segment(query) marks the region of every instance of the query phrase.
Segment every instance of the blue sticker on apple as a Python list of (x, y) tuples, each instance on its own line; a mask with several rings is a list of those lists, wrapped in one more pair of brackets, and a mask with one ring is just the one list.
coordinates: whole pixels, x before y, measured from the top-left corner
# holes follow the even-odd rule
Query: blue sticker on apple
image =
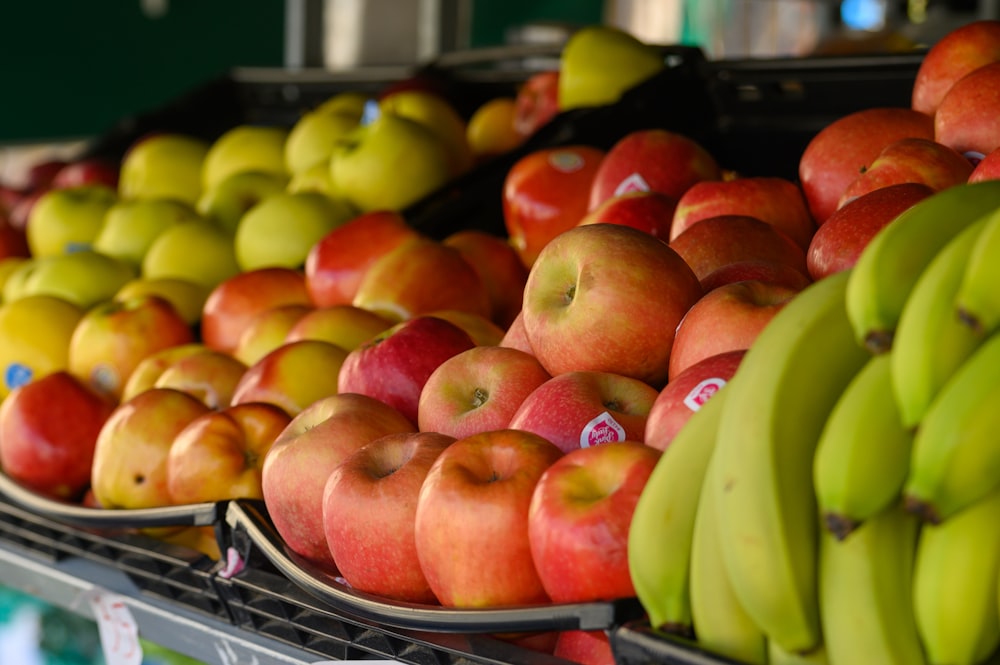
[(4, 382), (9, 391), (29, 382), (32, 378), (33, 373), (30, 367), (19, 363), (12, 363), (6, 367), (4, 374)]
[(380, 114), (380, 107), (378, 101), (373, 99), (370, 99), (365, 102), (360, 122), (361, 125), (368, 125), (377, 120)]

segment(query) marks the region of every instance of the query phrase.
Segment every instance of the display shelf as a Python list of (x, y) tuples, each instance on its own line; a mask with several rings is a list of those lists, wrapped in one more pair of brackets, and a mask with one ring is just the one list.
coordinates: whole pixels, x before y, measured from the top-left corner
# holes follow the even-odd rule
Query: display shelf
[(609, 635), (616, 665), (744, 665), (743, 663), (716, 655), (705, 651), (689, 640), (664, 634), (651, 628), (647, 620), (637, 620), (617, 626)]

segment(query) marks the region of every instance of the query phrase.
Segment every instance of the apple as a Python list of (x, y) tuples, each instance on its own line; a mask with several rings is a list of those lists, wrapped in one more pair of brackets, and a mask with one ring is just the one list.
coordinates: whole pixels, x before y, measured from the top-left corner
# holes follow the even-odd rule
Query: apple
[(838, 208), (858, 196), (888, 185), (910, 182), (924, 183), (936, 191), (967, 182), (974, 168), (971, 161), (948, 146), (929, 139), (912, 137), (898, 140), (886, 146), (874, 161), (847, 186), (838, 204)]
[(379, 400), (359, 394), (341, 393), (320, 398), (298, 413), (275, 439), (264, 458), (261, 479), (264, 502), (276, 530), (290, 550), (310, 560), (333, 566), (333, 559), (324, 532), (323, 510), (325, 485), (334, 469), (352, 453), (382, 436), (402, 432), (413, 432), (413, 425), (396, 410)]
[(206, 346), (200, 342), (194, 342), (168, 347), (152, 353), (143, 358), (127, 378), (124, 385), (120, 399), (121, 402), (127, 401), (139, 393), (150, 388), (154, 387), (156, 381), (174, 361), (186, 356), (208, 350)]
[(193, 420), (212, 411), (205, 404), (187, 393), (167, 388), (154, 388), (140, 393), (131, 399), (118, 405), (105, 422), (98, 435), (91, 472), (91, 484), (97, 504), (108, 510), (160, 507), (172, 505), (167, 482), (167, 458), (175, 437)]
[(853, 267), (861, 253), (878, 231), (911, 206), (933, 194), (935, 190), (923, 183), (912, 182), (886, 186), (861, 195), (839, 207), (817, 231), (812, 240), (806, 254), (807, 270), (812, 279), (816, 280)]
[(434, 461), (455, 439), (444, 434), (434, 432), (400, 433), (379, 437), (346, 456), (331, 472), (325, 484), (322, 501), (322, 521), (325, 538), (338, 571), (352, 588), (392, 600), (436, 605), (437, 601), (420, 567), (416, 550), (415, 533), (416, 508), (421, 487)]
[(506, 331), (494, 323), (488, 318), (480, 314), (454, 309), (431, 310), (425, 315), (443, 319), (454, 324), (467, 333), (476, 346), (497, 346), (502, 340)]
[(636, 190), (609, 197), (586, 215), (578, 224), (608, 223), (625, 225), (644, 231), (664, 240), (669, 240), (671, 228), (678, 201), (673, 197), (663, 193), (649, 190)]
[(149, 246), (143, 258), (140, 272), (147, 278), (169, 278), (184, 279), (211, 289), (241, 271), (232, 239), (226, 231), (212, 222), (204, 219), (170, 225), (159, 233)]
[(235, 358), (248, 366), (253, 364), (269, 352), (285, 343), (288, 333), (304, 315), (313, 310), (312, 306), (300, 304), (283, 304), (258, 312), (249, 322), (232, 353)]
[(304, 268), (306, 283), (310, 297), (317, 307), (348, 304), (352, 303), (363, 276), (375, 260), (404, 242), (420, 236), (398, 211), (378, 210), (359, 215), (330, 231), (311, 248), (306, 258)]
[(281, 304), (295, 304), (308, 305), (312, 304), (306, 285), (305, 275), (300, 271), (288, 268), (273, 267), (241, 272), (225, 280), (212, 289), (205, 302), (201, 319), (201, 338), (207, 346), (229, 353), (235, 350), (241, 335), (252, 319), (259, 312)]
[(517, 349), (531, 355), (535, 354), (531, 347), (524, 324), (523, 310), (513, 320), (500, 341), (499, 346)]
[(681, 256), (662, 240), (630, 227), (612, 224), (595, 224), (575, 227), (555, 238), (542, 251), (530, 272), (525, 288), (523, 312), (525, 329), (531, 350), (551, 375), (580, 370), (612, 372), (639, 379), (657, 388), (666, 382), (669, 356), (675, 329), (686, 311), (703, 294), (698, 278)]
[(324, 170), (328, 170), (328, 162), (336, 142), (359, 125), (362, 115), (360, 109), (332, 111), (328, 109), (317, 108), (304, 112), (291, 126), (284, 146), (285, 166), (288, 173), (299, 174), (318, 164), (323, 164)]
[(514, 104), (513, 127), (516, 134), (523, 140), (533, 135), (543, 126), (549, 123), (559, 112), (559, 69), (534, 72), (517, 89)]
[(234, 389), (231, 404), (259, 401), (275, 404), (294, 416), (318, 399), (338, 392), (338, 377), (348, 355), (347, 351), (331, 343), (319, 340), (302, 340), (283, 344), (265, 355), (255, 363), (249, 366)]
[(730, 350), (748, 349), (761, 331), (770, 321), (800, 290), (776, 284), (750, 280), (723, 285), (707, 293), (692, 306), (678, 325), (670, 358), (670, 381), (684, 370), (702, 359)]
[(148, 355), (164, 348), (190, 343), (195, 339), (191, 328), (170, 303), (159, 296), (152, 295), (123, 300), (110, 300), (97, 304), (85, 312), (77, 324), (69, 341), (68, 354), (68, 370), (93, 388), (117, 401), (121, 396), (127, 379), (139, 363)]
[(648, 414), (644, 434), (644, 444), (664, 452), (677, 434), (687, 422), (693, 413), (697, 411), (732, 378), (746, 352), (744, 348), (719, 353), (699, 360), (677, 374), (659, 393)]
[(199, 416), (187, 424), (175, 437), (166, 457), (167, 487), (172, 504), (188, 504), (244, 498), (262, 499), (261, 470), (267, 451), (291, 421), (291, 417), (277, 406), (264, 403), (250, 403), (226, 407)]
[(70, 161), (57, 171), (50, 182), (50, 188), (66, 188), (92, 184), (100, 184), (117, 191), (119, 179), (119, 166), (108, 158), (96, 157), (84, 157)]
[(557, 640), (552, 653), (555, 657), (584, 665), (615, 665), (616, 661), (608, 633), (601, 630), (565, 630), (559, 632)]
[(364, 273), (351, 304), (397, 322), (433, 311), (449, 309), (471, 312), (488, 318), (492, 312), (488, 290), (480, 275), (456, 248), (426, 237), (420, 237), (401, 244), (375, 260)]
[(234, 234), (244, 214), (257, 204), (272, 195), (283, 193), (290, 185), (289, 179), (284, 175), (271, 172), (247, 171), (239, 171), (224, 178), (212, 187), (202, 192), (195, 204), (196, 211), (205, 218), (211, 220), (230, 233)]
[(871, 164), (884, 147), (902, 138), (915, 137), (935, 140), (934, 121), (930, 115), (909, 108), (887, 107), (873, 107), (852, 112), (838, 118), (818, 131), (808, 142), (800, 157), (798, 167), (799, 182), (816, 226), (821, 226), (836, 209), (844, 191), (862, 169)]
[(1000, 179), (1000, 147), (987, 154), (974, 165), (973, 172), (969, 175), (968, 182), (973, 183), (985, 180)]
[(787, 287), (801, 289), (806, 287), (813, 281), (809, 276), (802, 273), (800, 269), (794, 268), (787, 264), (769, 260), (750, 259), (725, 264), (711, 271), (700, 280), (703, 289), (706, 293), (724, 284), (746, 280), (754, 280), (782, 285)]
[[(3, 300), (2, 294), (6, 291), (7, 282), (15, 275), (27, 276), (27, 271), (30, 267), (32, 262), (31, 258), (27, 256), (8, 256), (4, 257), (0, 257), (0, 301)], [(14, 300), (18, 298), (16, 295), (9, 300)], [(12, 292), (15, 290), (12, 284)]]
[(588, 210), (594, 210), (607, 199), (630, 191), (656, 191), (678, 199), (693, 185), (701, 181), (722, 179), (722, 171), (714, 156), (702, 145), (685, 134), (661, 128), (648, 128), (629, 131), (611, 146), (596, 175), (589, 193)]
[(659, 391), (641, 380), (610, 372), (590, 371), (572, 371), (553, 376), (525, 397), (509, 421), (507, 427), (534, 433), (553, 443), (565, 452), (612, 442), (628, 440), (642, 442), (648, 413)]
[(515, 121), (517, 108), (515, 98), (510, 96), (498, 96), (486, 101), (477, 107), (470, 117), (466, 126), (466, 140), (472, 155), (474, 164), (479, 164), (498, 156), (511, 152), (523, 143), (524, 136), (516, 130)]
[(759, 176), (755, 177), (744, 177), (695, 183), (680, 197), (672, 224), (669, 239), (674, 239), (698, 221), (722, 215), (741, 215), (750, 216), (773, 225), (791, 238), (803, 249), (807, 247), (816, 229), (801, 189), (797, 184), (785, 178)]
[(75, 376), (65, 371), (56, 371), (14, 388), (0, 404), (0, 465), (7, 476), (28, 488), (50, 498), (68, 501), (79, 501), (90, 484), (90, 471), (99, 432), (115, 407), (115, 402), (96, 392)]
[(525, 398), (551, 377), (534, 356), (518, 349), (499, 346), (477, 346), (461, 352), (442, 362), (430, 375), (424, 385), (418, 403), (417, 424), (420, 431), (432, 431), (460, 438), (481, 432), (506, 428)]
[(664, 56), (655, 46), (644, 43), (628, 32), (615, 26), (599, 24), (582, 27), (573, 32), (562, 48), (559, 65), (558, 94), (559, 108), (564, 111), (575, 108), (606, 105), (616, 102), (625, 91), (658, 73), (666, 66)]
[(413, 317), (395, 325), (347, 353), (339, 374), (339, 392), (358, 393), (381, 400), (398, 411), (416, 426), (418, 422), (418, 407), (422, 389), (432, 373), (442, 362), (463, 351), (475, 347), (475, 343), (467, 333), (456, 325), (438, 317), (422, 315)]
[(268, 196), (249, 209), (239, 221), (234, 238), (236, 256), (240, 269), (244, 271), (273, 266), (301, 269), (312, 246), (331, 230), (351, 219), (355, 214), (353, 210), (341, 201), (316, 192), (284, 192)]
[(505, 330), (522, 307), (524, 285), (527, 279), (528, 271), (517, 252), (507, 239), (487, 232), (475, 229), (463, 229), (452, 233), (442, 240), (445, 246), (456, 248), (477, 273), (485, 286), (490, 303), (489, 319)]
[(785, 264), (807, 275), (806, 250), (774, 225), (748, 215), (730, 214), (700, 220), (670, 241), (670, 247), (683, 258), (700, 280), (718, 268), (734, 262), (750, 260), (762, 260)]
[(25, 258), (30, 257), (31, 253), (28, 245), (26, 233), (23, 228), (19, 228), (9, 221), (9, 219), (0, 212), (0, 260), (10, 257), (18, 257)]
[(321, 161), (306, 169), (293, 175), (284, 189), (288, 192), (292, 193), (307, 192), (316, 192), (332, 198), (337, 198), (330, 176), (329, 162)]
[(518, 430), (501, 430), (481, 433), (455, 441), (440, 453), (428, 472), (418, 496), (415, 520), (416, 549), (420, 566), (436, 598), (446, 607), (492, 607), (543, 603), (549, 600), (532, 560), (528, 534), (529, 509), (535, 487), (543, 472), (564, 454), (557, 447), (540, 436)]
[(542, 248), (557, 235), (577, 225), (587, 212), (589, 191), (605, 155), (604, 150), (586, 145), (570, 145), (536, 149), (521, 157), (510, 167), (504, 179), (502, 191), (502, 212), (505, 228), (512, 244), (526, 267), (531, 267)]
[[(213, 410), (225, 409), (232, 402), (236, 389), (248, 368), (245, 364), (228, 354), (205, 347), (195, 350), (186, 345), (183, 350), (174, 356), (159, 356), (161, 361), (165, 361), (161, 371), (152, 380), (152, 388), (170, 388), (184, 392), (196, 398)], [(127, 386), (134, 390), (139, 379), (130, 377)], [(153, 368), (145, 370), (152, 374)]]
[(90, 249), (104, 222), (105, 215), (118, 198), (115, 191), (103, 185), (85, 185), (79, 187), (49, 190), (38, 199), (32, 208), (26, 229), (26, 237), (30, 252), (33, 257), (55, 256), (82, 250)]
[(204, 160), (210, 145), (201, 138), (179, 132), (164, 132), (141, 137), (131, 144), (121, 160), (118, 193), (122, 199), (151, 198), (175, 199), (194, 206), (202, 193), (201, 174)]
[(52, 182), (57, 173), (70, 163), (68, 159), (52, 156), (44, 158), (29, 165), (24, 173), (25, 187), (29, 190), (46, 190), (51, 188)]
[(955, 82), (942, 99), (934, 117), (934, 139), (960, 153), (976, 160), (980, 159), (1000, 146), (998, 135), (1000, 124), (996, 117), (1000, 102), (1000, 93), (996, 90), (1000, 76), (1000, 62), (991, 62), (974, 70)]
[(358, 211), (365, 212), (376, 210), (402, 210), (444, 185), (453, 175), (452, 151), (434, 132), (416, 120), (390, 113), (380, 113), (376, 119), (353, 130), (335, 144), (330, 161), (330, 178), (335, 195), (345, 200)]
[(1000, 60), (1000, 20), (973, 20), (950, 30), (932, 44), (922, 58), (912, 86), (911, 108), (932, 116), (936, 113), (943, 98), (955, 82), (979, 67)]
[(25, 234), (28, 222), (30, 220), (31, 212), (37, 202), (48, 190), (46, 189), (26, 191), (10, 209), (8, 215), (8, 221), (11, 226)]
[(172, 199), (132, 199), (116, 201), (105, 213), (103, 222), (92, 243), (93, 249), (100, 252), (128, 262), (137, 268), (141, 266), (146, 253), (161, 232), (172, 225), (184, 222), (198, 221), (202, 219), (191, 205)]
[(380, 115), (393, 115), (413, 120), (430, 130), (447, 149), (451, 176), (457, 176), (469, 170), (473, 164), (473, 155), (467, 139), (467, 123), (451, 102), (442, 95), (427, 90), (411, 89), (388, 90), (381, 95), (378, 101), (378, 111)]
[(168, 301), (188, 325), (194, 327), (200, 322), (202, 311), (209, 292), (205, 286), (186, 279), (169, 277), (153, 278), (139, 276), (125, 283), (113, 296), (113, 300), (122, 301), (136, 297), (150, 295), (158, 296)]
[(20, 295), (44, 294), (57, 296), (69, 301), (85, 310), (101, 302), (109, 300), (127, 283), (137, 276), (133, 267), (125, 262), (92, 250), (82, 250), (66, 254), (34, 258), (26, 267), (27, 271), (20, 286)]
[(285, 168), (284, 149), (289, 130), (280, 126), (240, 124), (227, 130), (211, 143), (202, 163), (201, 182), (203, 191), (211, 189), (227, 177), (239, 171), (255, 171), (288, 176)]
[(635, 597), (636, 593), (629, 570), (627, 551), (629, 527), (636, 504), (662, 452), (636, 441), (614, 441), (602, 445), (572, 450), (553, 463), (539, 478), (532, 497), (528, 522), (530, 547), (535, 566), (546, 592), (553, 602), (593, 602)]
[(311, 308), (298, 318), (287, 332), (284, 341), (289, 342), (305, 339), (317, 339), (332, 343), (348, 351), (352, 350), (391, 327), (393, 322), (373, 312), (348, 304), (341, 304), (322, 307)]
[(47, 295), (33, 295), (0, 304), (0, 396), (0, 400), (5, 399), (13, 389), (36, 380), (50, 373), (67, 369), (69, 341), (77, 324), (84, 314), (84, 309), (59, 297)]

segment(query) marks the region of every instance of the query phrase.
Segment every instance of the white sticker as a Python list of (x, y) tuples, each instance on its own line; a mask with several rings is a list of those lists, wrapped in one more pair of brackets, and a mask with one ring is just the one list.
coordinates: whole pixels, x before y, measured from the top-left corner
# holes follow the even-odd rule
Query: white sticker
[(621, 181), (612, 194), (618, 196), (632, 192), (645, 192), (651, 189), (647, 182), (639, 173), (635, 172), (630, 175)]
[(726, 384), (726, 380), (721, 378), (708, 378), (697, 384), (683, 399), (683, 403), (692, 411), (698, 411), (704, 404), (707, 400)]
[(104, 658), (107, 665), (142, 665), (143, 653), (138, 637), (138, 627), (132, 614), (122, 597), (108, 592), (95, 590), (90, 594), (89, 601), (98, 627)]
[(626, 439), (626, 434), (624, 428), (606, 411), (600, 414), (588, 423), (583, 429), (580, 436), (580, 447), (585, 448), (606, 443), (622, 441)]
[(559, 150), (552, 152), (549, 156), (549, 163), (557, 170), (564, 173), (572, 173), (578, 171), (584, 167), (585, 162), (582, 156), (576, 152), (568, 150)]

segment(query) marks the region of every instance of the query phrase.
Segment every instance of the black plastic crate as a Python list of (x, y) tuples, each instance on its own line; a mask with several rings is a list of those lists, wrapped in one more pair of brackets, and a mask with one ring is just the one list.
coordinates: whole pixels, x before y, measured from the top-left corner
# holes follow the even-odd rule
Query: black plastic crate
[(700, 648), (692, 641), (665, 634), (650, 627), (648, 621), (641, 620), (626, 623), (614, 629), (610, 634), (611, 647), (615, 658), (616, 665), (746, 665), (737, 661), (719, 656)]

